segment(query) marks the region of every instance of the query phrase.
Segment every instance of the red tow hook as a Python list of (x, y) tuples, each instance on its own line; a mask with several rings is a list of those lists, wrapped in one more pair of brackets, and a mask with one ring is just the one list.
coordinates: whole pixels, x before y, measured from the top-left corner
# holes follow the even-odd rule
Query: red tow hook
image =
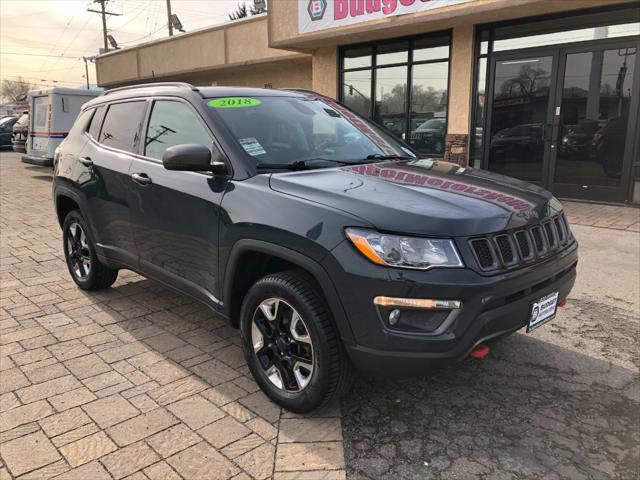
[(470, 356), (471, 358), (478, 359), (482, 359), (489, 355), (490, 351), (489, 347), (485, 344), (479, 344), (471, 351)]
[(559, 302), (558, 302), (557, 306), (560, 307), (564, 307), (567, 303), (567, 298), (564, 299)]

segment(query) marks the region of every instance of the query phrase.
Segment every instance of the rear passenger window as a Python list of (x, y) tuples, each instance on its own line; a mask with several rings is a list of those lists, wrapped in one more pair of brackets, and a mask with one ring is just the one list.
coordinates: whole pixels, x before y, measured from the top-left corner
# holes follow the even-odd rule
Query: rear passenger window
[(110, 105), (107, 111), (100, 135), (100, 143), (107, 146), (130, 152), (135, 152), (138, 139), (138, 132), (139, 126), (144, 110), (145, 102), (137, 101), (139, 102), (132, 102), (118, 103)]
[(155, 101), (151, 114), (145, 140), (145, 155), (152, 158), (161, 159), (164, 152), (168, 147), (184, 144), (201, 144), (209, 147), (214, 139), (190, 107), (183, 103), (175, 101)]
[(105, 107), (103, 106), (97, 107), (89, 125), (88, 131), (89, 135), (97, 141), (99, 137), (100, 127), (104, 115)]
[(69, 132), (68, 136), (75, 137), (82, 134), (82, 132), (86, 130), (87, 125), (94, 110), (90, 109), (81, 112), (76, 119), (70, 131)]

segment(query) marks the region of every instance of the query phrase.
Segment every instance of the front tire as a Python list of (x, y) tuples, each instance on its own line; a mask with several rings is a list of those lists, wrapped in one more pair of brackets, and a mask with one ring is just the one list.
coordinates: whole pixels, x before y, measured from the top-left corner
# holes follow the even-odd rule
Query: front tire
[(110, 268), (101, 263), (97, 257), (94, 244), (88, 233), (89, 231), (85, 220), (79, 210), (75, 210), (68, 213), (63, 223), (63, 244), (67, 266), (73, 280), (82, 290), (98, 290), (110, 287), (117, 280), (118, 271)]
[(346, 391), (351, 382), (352, 367), (340, 340), (325, 301), (314, 286), (313, 282), (304, 272), (289, 271), (269, 275), (256, 282), (246, 295), (242, 306), (240, 323), (243, 349), (248, 366), (255, 380), (269, 398), (284, 408), (297, 413), (309, 412), (330, 402)]

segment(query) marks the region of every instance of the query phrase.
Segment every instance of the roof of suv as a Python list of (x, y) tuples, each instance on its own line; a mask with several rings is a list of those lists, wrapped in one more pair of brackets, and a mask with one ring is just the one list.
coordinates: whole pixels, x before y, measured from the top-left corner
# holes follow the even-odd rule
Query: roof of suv
[(177, 82), (168, 82), (164, 83), (156, 83), (142, 84), (116, 88), (106, 91), (105, 94), (92, 100), (85, 105), (90, 106), (112, 100), (117, 100), (125, 98), (173, 94), (171, 95), (189, 96), (194, 92), (203, 98), (228, 97), (249, 97), (253, 96), (288, 97), (310, 97), (315, 92), (291, 89), (275, 89), (244, 87), (220, 86), (213, 87), (209, 86), (197, 87), (187, 83)]

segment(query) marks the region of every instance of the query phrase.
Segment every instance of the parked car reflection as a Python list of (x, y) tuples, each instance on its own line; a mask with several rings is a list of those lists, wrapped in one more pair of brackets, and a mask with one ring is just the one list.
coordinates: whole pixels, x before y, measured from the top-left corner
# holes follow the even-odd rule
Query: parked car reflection
[(596, 120), (586, 119), (581, 121), (574, 127), (564, 127), (567, 132), (562, 139), (560, 147), (560, 153), (567, 155), (584, 155), (584, 159), (588, 160), (592, 146), (592, 142), (595, 134), (603, 125)]
[(446, 130), (446, 119), (434, 118), (421, 123), (415, 130), (411, 131), (411, 144), (421, 151), (430, 151), (440, 155), (444, 151), (444, 147)]
[(619, 178), (621, 175), (624, 153), (627, 124), (627, 117), (615, 117), (608, 120), (606, 124), (593, 135), (592, 144), (592, 153), (598, 163), (601, 163), (604, 171), (607, 176), (613, 178)]
[(524, 159), (533, 160), (543, 155), (543, 126), (540, 122), (539, 123), (523, 124), (500, 130), (492, 137), (490, 147), (492, 161), (520, 161)]

